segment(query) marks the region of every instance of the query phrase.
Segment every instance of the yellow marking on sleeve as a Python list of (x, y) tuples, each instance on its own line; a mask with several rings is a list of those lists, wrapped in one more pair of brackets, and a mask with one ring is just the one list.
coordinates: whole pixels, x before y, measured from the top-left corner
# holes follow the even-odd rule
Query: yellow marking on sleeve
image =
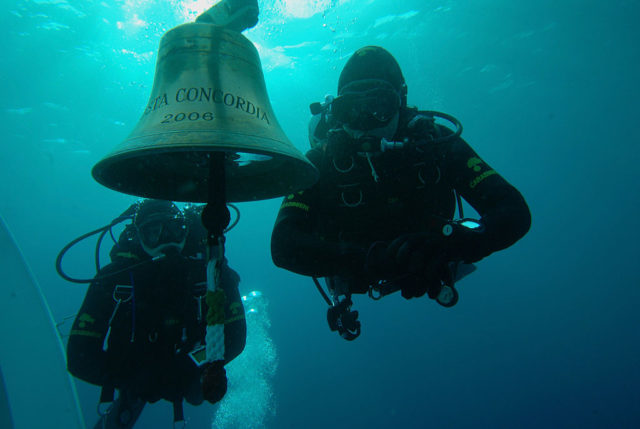
[(83, 330), (71, 330), (70, 332), (70, 336), (74, 335), (95, 338), (102, 338), (102, 334), (98, 332)]
[(496, 171), (492, 169), (493, 170), (486, 171), (472, 180), (469, 184), (469, 186), (471, 189), (475, 188), (478, 184), (487, 178), (497, 173)]
[(234, 316), (239, 314), (242, 308), (242, 304), (239, 302), (234, 302), (229, 305), (229, 309)]
[(95, 323), (95, 319), (90, 315), (87, 313), (82, 313), (78, 318), (79, 321), (88, 323), (92, 324)]
[(300, 196), (303, 195), (304, 191), (305, 190), (303, 190), (287, 195), (286, 198), (288, 200), (290, 200), (296, 197), (296, 195)]
[(124, 258), (133, 259), (138, 259), (140, 258), (136, 255), (132, 253), (128, 252), (117, 252), (115, 256)]
[(292, 207), (290, 208), (296, 208), (300, 209), (304, 211), (309, 211), (309, 207), (307, 204), (296, 202), (285, 202), (281, 205), (281, 209)]
[(236, 321), (240, 320), (245, 319), (245, 315), (243, 314), (241, 315), (229, 318), (224, 321), (224, 324), (229, 324)]
[(473, 157), (467, 160), (467, 167), (474, 170), (476, 172), (480, 172), (482, 168), (481, 165), (484, 164), (482, 160), (476, 157)]

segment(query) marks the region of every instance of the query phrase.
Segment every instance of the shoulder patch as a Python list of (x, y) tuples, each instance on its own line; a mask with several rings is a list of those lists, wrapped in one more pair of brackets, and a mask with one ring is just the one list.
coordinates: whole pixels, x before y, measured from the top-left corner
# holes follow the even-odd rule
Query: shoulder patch
[(482, 168), (481, 165), (485, 163), (480, 159), (476, 157), (473, 157), (467, 160), (467, 167), (474, 170), (476, 172), (480, 172)]
[(467, 167), (473, 170), (474, 173), (480, 173), (469, 182), (469, 188), (473, 189), (481, 182), (487, 178), (498, 173), (492, 169), (483, 162), (480, 158), (476, 157), (472, 157), (467, 160)]

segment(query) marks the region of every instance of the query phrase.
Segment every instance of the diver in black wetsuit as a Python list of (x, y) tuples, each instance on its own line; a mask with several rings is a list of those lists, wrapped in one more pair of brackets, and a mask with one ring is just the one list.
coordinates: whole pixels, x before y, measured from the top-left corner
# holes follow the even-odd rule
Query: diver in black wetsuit
[[(102, 387), (101, 402), (113, 402), (115, 388), (120, 393), (107, 414), (103, 415), (96, 428), (132, 428), (145, 404), (163, 399), (174, 404), (174, 421), (182, 421), (182, 399), (197, 406), (205, 400), (214, 403), (223, 398), (227, 387), (224, 367), (210, 373), (217, 377), (216, 390), (204, 397), (201, 380), (203, 369), (205, 333), (208, 306), (205, 302), (206, 284), (205, 231), (200, 222), (201, 207), (192, 206), (182, 211), (169, 201), (146, 200), (129, 208), (125, 213), (133, 214), (133, 223), (126, 227), (110, 254), (112, 263), (101, 269), (90, 285), (81, 308), (73, 324), (67, 348), (68, 370), (76, 377)], [(239, 275), (225, 264), (222, 273), (222, 287), (226, 296), (224, 309), (225, 365), (241, 353), (245, 345), (246, 327), (242, 302), (238, 291)]]
[[(278, 266), (303, 275), (326, 278), (334, 300), (328, 315), (330, 327), (349, 340), (360, 334), (357, 312), (350, 312), (350, 295), (385, 288), (400, 289), (404, 298), (420, 297), (425, 294), (446, 307), (457, 303), (457, 292), (453, 289), (456, 267), (476, 262), (494, 252), (509, 247), (526, 234), (530, 227), (530, 212), (521, 194), (476, 154), (460, 136), (462, 126), (455, 118), (438, 112), (422, 111), (407, 106), (407, 87), (399, 65), (390, 53), (379, 47), (369, 46), (357, 50), (346, 64), (339, 78), (337, 98), (328, 96), (324, 103), (311, 104), (313, 116), (310, 125), (311, 150), (306, 154), (320, 171), (320, 180), (312, 188), (284, 198), (271, 237), (272, 260)], [(480, 214), (481, 219), (470, 227), (470, 222), (453, 221), (457, 200), (460, 212), (461, 196)], [(438, 116), (456, 124), (456, 132), (435, 122)]]

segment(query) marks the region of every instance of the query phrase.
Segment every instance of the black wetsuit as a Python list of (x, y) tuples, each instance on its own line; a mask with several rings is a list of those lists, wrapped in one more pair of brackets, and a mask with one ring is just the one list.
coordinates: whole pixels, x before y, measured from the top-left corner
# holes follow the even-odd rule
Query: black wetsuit
[[(204, 343), (206, 324), (206, 309), (204, 298), (197, 299), (204, 291), (201, 284), (206, 281), (204, 261), (175, 256), (139, 267), (91, 284), (72, 328), (67, 349), (68, 367), (71, 374), (92, 384), (126, 390), (147, 402), (165, 399), (173, 402), (182, 398), (193, 404), (201, 404), (200, 371), (187, 354), (199, 343)], [(225, 358), (227, 362), (239, 355), (244, 346), (246, 329), (242, 304), (237, 287), (238, 275), (228, 267), (225, 273), (226, 312), (225, 337)], [(118, 287), (116, 298), (123, 300), (113, 318), (105, 352), (103, 346), (109, 323), (117, 303), (114, 299), (115, 286), (133, 286), (133, 290)], [(127, 266), (116, 262), (102, 269), (99, 276), (103, 276)]]
[[(453, 218), (456, 205), (455, 190), (480, 214), (486, 230), (450, 247), (457, 247), (455, 259), (473, 262), (513, 244), (527, 232), (530, 226), (530, 214), (527, 204), (519, 192), (478, 156), (462, 138), (439, 140), (453, 132), (428, 120), (416, 121), (413, 129), (407, 125), (420, 113), (413, 109), (403, 109), (395, 141), (404, 141), (405, 148), (365, 153), (368, 144), (357, 144), (342, 131), (330, 131), (326, 125), (326, 143), (323, 149), (313, 149), (306, 154), (320, 172), (320, 180), (312, 188), (284, 198), (272, 235), (271, 247), (274, 264), (303, 275), (320, 277), (339, 276), (362, 276), (367, 251), (373, 243), (381, 241), (387, 244), (402, 234), (422, 232), (438, 235), (444, 223)], [(351, 292), (364, 292), (367, 285), (360, 285), (363, 289)]]

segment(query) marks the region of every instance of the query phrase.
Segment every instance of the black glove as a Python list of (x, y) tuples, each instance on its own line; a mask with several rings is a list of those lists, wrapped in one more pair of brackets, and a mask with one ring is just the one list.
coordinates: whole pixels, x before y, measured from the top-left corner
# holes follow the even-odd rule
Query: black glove
[(491, 253), (485, 248), (484, 227), (481, 223), (479, 228), (472, 229), (464, 226), (457, 221), (446, 223), (438, 233), (413, 233), (400, 236), (391, 243), (388, 248), (388, 257), (393, 258), (397, 271), (411, 273), (419, 273), (425, 260), (431, 260), (443, 256), (446, 261), (462, 261), (466, 263), (476, 262)]
[(446, 272), (447, 257), (443, 251), (441, 238), (425, 233), (415, 233), (400, 236), (391, 243), (386, 250), (386, 257), (395, 272), (395, 278), (390, 279), (399, 286), (403, 297), (407, 299), (423, 296), (426, 292), (433, 299), (438, 296), (442, 286), (441, 281)]
[(442, 252), (442, 241), (438, 236), (437, 238), (430, 234), (422, 233), (413, 233), (400, 236), (391, 242), (386, 251), (386, 258), (393, 264), (393, 268), (398, 275), (407, 274), (411, 275), (416, 274), (420, 274), (424, 272), (426, 262), (431, 260), (434, 256)]
[(207, 363), (203, 370), (202, 379), (202, 386), (204, 398), (211, 403), (214, 404), (222, 399), (226, 393), (227, 389), (227, 382), (226, 371), (224, 367), (224, 361), (221, 360)]
[(421, 273), (417, 274), (407, 274), (396, 278), (393, 281), (401, 291), (402, 296), (406, 299), (417, 298), (423, 296), (426, 292), (431, 299), (435, 299), (439, 294), (443, 285), (442, 281), (447, 275), (447, 262), (443, 255), (435, 258), (426, 262)]

